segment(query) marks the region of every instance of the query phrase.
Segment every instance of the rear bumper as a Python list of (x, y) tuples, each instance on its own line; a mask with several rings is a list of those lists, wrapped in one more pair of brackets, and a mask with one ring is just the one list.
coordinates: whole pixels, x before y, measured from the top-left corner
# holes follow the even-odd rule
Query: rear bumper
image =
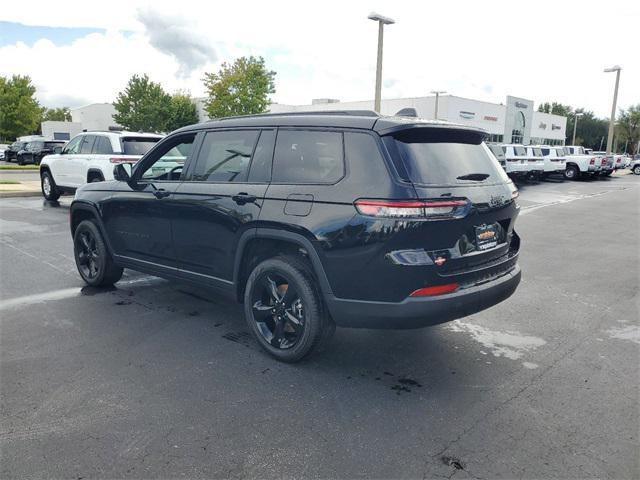
[(329, 310), (336, 324), (342, 327), (382, 329), (406, 329), (426, 327), (446, 322), (473, 314), (488, 308), (510, 297), (516, 289), (521, 279), (521, 268), (516, 264), (512, 270), (493, 280), (448, 294), (431, 297), (409, 298), (397, 303), (340, 299), (330, 295), (325, 298)]

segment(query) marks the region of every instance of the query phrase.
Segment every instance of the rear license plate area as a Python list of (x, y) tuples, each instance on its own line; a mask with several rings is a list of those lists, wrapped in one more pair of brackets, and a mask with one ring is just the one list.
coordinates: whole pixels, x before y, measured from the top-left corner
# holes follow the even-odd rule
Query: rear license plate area
[(478, 250), (482, 251), (490, 249), (495, 247), (498, 245), (499, 235), (498, 226), (495, 224), (485, 225), (487, 224), (475, 227), (476, 245)]

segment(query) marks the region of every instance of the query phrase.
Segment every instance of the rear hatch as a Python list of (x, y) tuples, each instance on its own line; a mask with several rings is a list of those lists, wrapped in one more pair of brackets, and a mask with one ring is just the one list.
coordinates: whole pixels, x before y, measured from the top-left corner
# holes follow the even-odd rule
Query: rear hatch
[(432, 128), (415, 128), (398, 132), (384, 139), (393, 155), (398, 155), (405, 170), (402, 175), (411, 181), (420, 200), (434, 203), (450, 201), (455, 207), (449, 209), (441, 208), (425, 209), (427, 220), (416, 224), (405, 232), (403, 241), (409, 246), (425, 249), (436, 266), (437, 274), (444, 280), (454, 277), (457, 283), (476, 283), (482, 279), (495, 277), (500, 269), (509, 270), (515, 264), (516, 242), (512, 242), (514, 236), (513, 225), (519, 211), (515, 201), (517, 190), (483, 141), (484, 133), (475, 130)]

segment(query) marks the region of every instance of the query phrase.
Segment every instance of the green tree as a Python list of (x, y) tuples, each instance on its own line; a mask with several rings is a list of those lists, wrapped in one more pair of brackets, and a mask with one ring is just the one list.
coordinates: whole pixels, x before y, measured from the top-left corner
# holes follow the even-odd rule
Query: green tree
[(640, 146), (640, 104), (630, 106), (627, 110), (621, 109), (616, 128), (616, 130), (619, 140), (619, 146), (622, 142), (627, 144), (627, 152), (637, 153)]
[(231, 65), (223, 63), (218, 73), (205, 73), (204, 84), (208, 92), (208, 99), (205, 104), (208, 115), (213, 118), (262, 113), (266, 111), (270, 103), (269, 95), (275, 93), (274, 71), (267, 71), (263, 57), (240, 57)]
[(172, 131), (179, 128), (196, 123), (199, 121), (196, 107), (193, 100), (190, 95), (182, 92), (178, 92), (171, 96), (171, 112), (167, 130)]
[(56, 108), (50, 108), (42, 107), (42, 116), (41, 121), (63, 121), (68, 122), (72, 121), (70, 111), (68, 107)]
[(115, 108), (114, 120), (120, 125), (127, 129), (135, 131), (164, 132), (168, 130), (172, 107), (171, 96), (165, 92), (160, 84), (149, 80), (149, 76), (145, 74), (141, 76), (133, 75), (129, 80), (125, 90), (119, 93), (116, 100), (113, 104)]
[(35, 133), (39, 126), (41, 114), (40, 106), (34, 96), (36, 89), (32, 84), (29, 76), (24, 76), (14, 75), (10, 78), (4, 77), (0, 77), (0, 138), (7, 140), (13, 140), (20, 136)]

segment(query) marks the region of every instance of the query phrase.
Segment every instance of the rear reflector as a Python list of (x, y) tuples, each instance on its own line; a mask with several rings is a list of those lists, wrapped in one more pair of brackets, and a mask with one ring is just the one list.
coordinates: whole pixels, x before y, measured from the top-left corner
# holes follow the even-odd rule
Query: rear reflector
[(449, 284), (429, 287), (422, 288), (417, 290), (410, 294), (410, 297), (417, 297), (434, 296), (451, 293), (456, 291), (459, 287), (458, 283)]
[(410, 217), (433, 218), (437, 219), (458, 217), (469, 204), (467, 200), (400, 201), (386, 200), (374, 200), (364, 199), (355, 201), (355, 206), (360, 214), (369, 216), (397, 218)]

